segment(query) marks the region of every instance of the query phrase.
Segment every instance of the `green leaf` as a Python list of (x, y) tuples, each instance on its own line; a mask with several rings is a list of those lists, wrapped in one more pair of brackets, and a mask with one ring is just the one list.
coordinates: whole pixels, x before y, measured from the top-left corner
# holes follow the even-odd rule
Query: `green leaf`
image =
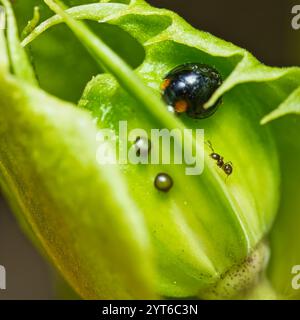
[[(127, 195), (128, 191), (117, 168), (99, 168), (96, 161), (96, 128), (90, 117), (84, 112), (80, 111), (74, 106), (56, 99), (11, 76), (4, 68), (0, 74), (1, 111), (0, 126), (0, 184), (23, 227), (34, 241), (38, 240), (50, 258), (79, 294), (87, 298), (132, 298), (153, 297), (149, 280), (151, 273), (151, 260), (144, 262), (146, 256), (151, 256), (146, 229), (142, 218), (134, 204)], [(21, 65), (31, 68), (22, 48), (15, 37), (11, 43), (19, 50), (18, 55), (11, 51), (11, 60), (18, 58)], [(112, 233), (106, 234), (102, 231), (110, 229), (119, 230), (116, 235)], [(17, 76), (23, 81), (23, 73), (15, 69)], [(16, 24), (8, 25), (16, 32)], [(92, 190), (86, 198), (85, 190)], [(80, 174), (74, 175), (76, 170), (80, 170)], [(4, 35), (1, 40), (6, 44)], [(63, 243), (65, 250), (60, 250)], [(87, 188), (82, 190), (82, 184)], [(124, 208), (130, 209), (126, 213)]]
[(271, 121), (279, 118), (286, 115), (293, 114), (299, 115), (300, 113), (300, 107), (299, 103), (300, 99), (300, 88), (297, 88), (280, 106), (262, 119), (262, 124), (265, 124)]
[(11, 76), (1, 73), (0, 102), (1, 107), (0, 128), (0, 169), (6, 185), (38, 238), (56, 266), (79, 293), (86, 298), (134, 298), (151, 297), (151, 292), (147, 283), (151, 273), (150, 263), (144, 258), (150, 256), (148, 238), (143, 219), (129, 195), (129, 191), (116, 167), (100, 168), (96, 161), (96, 129), (90, 117), (83, 111), (77, 109), (73, 106), (49, 96), (41, 91), (16, 80)]
[(292, 289), (292, 280), (295, 274), (292, 274), (292, 268), (296, 265), (300, 265), (299, 235), (300, 223), (300, 211), (299, 186), (300, 172), (299, 168), (300, 158), (300, 146), (297, 138), (300, 134), (300, 120), (299, 116), (288, 115), (267, 125), (272, 127), (276, 133), (280, 152), (280, 158), (282, 175), (281, 192), (281, 201), (277, 219), (271, 233), (271, 245), (272, 253), (269, 271), (269, 275), (276, 290), (281, 294), (283, 298), (290, 299), (300, 299), (300, 295), (299, 290)]

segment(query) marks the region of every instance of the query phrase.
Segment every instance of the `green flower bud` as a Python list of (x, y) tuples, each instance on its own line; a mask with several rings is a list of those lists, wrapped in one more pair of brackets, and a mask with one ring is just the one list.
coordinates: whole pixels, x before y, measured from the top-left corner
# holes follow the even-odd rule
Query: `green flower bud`
[[(265, 240), (274, 222), (279, 200), (279, 161), (273, 134), (269, 127), (260, 125), (262, 117), (281, 102), (299, 83), (289, 77), (295, 70), (282, 70), (263, 66), (246, 51), (194, 29), (170, 11), (154, 9), (141, 0), (131, 1), (129, 5), (104, 3), (75, 7), (65, 11), (51, 0), (46, 2), (58, 15), (39, 25), (23, 42), (23, 46), (33, 42), (32, 50), (39, 45), (39, 35), (54, 25), (65, 22), (95, 58), (108, 72), (94, 77), (87, 85), (79, 102), (79, 108), (48, 95), (23, 76), (24, 72), (17, 69), (12, 76), (5, 68), (1, 69), (0, 104), (2, 111), (0, 118), (0, 183), (28, 226), (30, 231), (76, 291), (85, 298), (151, 298), (157, 295), (170, 297), (192, 297), (225, 299), (251, 295), (263, 276), (269, 257), (269, 250)], [(202, 175), (186, 175), (186, 164), (161, 164), (105, 166), (96, 162), (96, 130), (108, 128), (118, 131), (120, 122), (125, 120), (129, 130), (140, 128), (150, 135), (151, 129), (204, 129), (206, 141), (212, 142), (197, 157), (206, 164)], [(222, 97), (222, 103), (216, 112), (206, 119), (194, 119), (169, 113), (160, 96), (163, 79), (173, 68), (189, 62), (203, 63), (214, 67), (225, 81), (204, 106), (209, 109)], [(135, 72), (96, 35), (81, 22), (72, 18), (88, 19), (118, 26), (135, 38), (145, 51), (145, 59)], [(229, 178), (211, 156), (211, 148), (233, 166), (233, 171)], [(194, 151), (202, 144), (189, 134), (186, 143), (188, 149)], [(156, 188), (154, 183), (159, 173), (164, 173), (165, 180)]]
[[(279, 170), (276, 150), (272, 135), (266, 127), (260, 126), (259, 121), (262, 114), (253, 101), (238, 100), (239, 95), (243, 96), (243, 87), (237, 93), (231, 92), (226, 96), (220, 110), (213, 116), (202, 122), (195, 122), (185, 118), (184, 122), (188, 128), (205, 128), (205, 139), (212, 141), (214, 150), (224, 157), (227, 161), (231, 161), (234, 169), (233, 174), (227, 178), (225, 174), (209, 156), (212, 151), (207, 146), (205, 150), (205, 170), (200, 176), (187, 176), (185, 172), (186, 165), (169, 165), (164, 166), (152, 165), (123, 165), (121, 169), (132, 190), (131, 196), (141, 209), (146, 219), (155, 253), (157, 267), (156, 280), (156, 289), (161, 295), (180, 297), (199, 295), (202, 291), (218, 282), (230, 270), (249, 256), (267, 234), (274, 220), (278, 203)], [(161, 127), (158, 122), (153, 122), (138, 109), (138, 104), (123, 91), (119, 89), (114, 79), (107, 76), (99, 76), (89, 84), (82, 98), (82, 105), (92, 111), (94, 116), (100, 119), (99, 126), (118, 128), (119, 122), (127, 118), (129, 127), (133, 129), (138, 126), (148, 130)], [(153, 186), (153, 181), (158, 172), (166, 172), (173, 178), (174, 186), (167, 194), (160, 194)], [(258, 273), (263, 270), (264, 253), (260, 253), (260, 258), (254, 270)], [(107, 111), (110, 101), (114, 101), (114, 107)], [(111, 90), (112, 83), (116, 89)], [(99, 96), (99, 91), (105, 94)], [(128, 102), (124, 108), (124, 101)]]

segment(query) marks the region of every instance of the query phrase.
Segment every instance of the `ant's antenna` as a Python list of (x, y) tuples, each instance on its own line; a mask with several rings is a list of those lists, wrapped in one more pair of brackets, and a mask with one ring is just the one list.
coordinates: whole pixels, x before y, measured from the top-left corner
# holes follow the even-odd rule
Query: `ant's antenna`
[(213, 153), (214, 151), (214, 149), (213, 149), (211, 141), (207, 140), (206, 142), (205, 140), (205, 144), (207, 144)]

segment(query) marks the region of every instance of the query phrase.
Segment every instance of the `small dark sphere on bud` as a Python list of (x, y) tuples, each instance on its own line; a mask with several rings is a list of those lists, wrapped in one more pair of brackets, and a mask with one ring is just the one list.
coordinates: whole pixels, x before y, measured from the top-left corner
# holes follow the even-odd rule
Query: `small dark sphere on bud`
[(164, 173), (159, 173), (156, 177), (154, 183), (155, 188), (159, 190), (160, 191), (167, 192), (172, 188), (173, 184), (173, 180), (168, 174)]

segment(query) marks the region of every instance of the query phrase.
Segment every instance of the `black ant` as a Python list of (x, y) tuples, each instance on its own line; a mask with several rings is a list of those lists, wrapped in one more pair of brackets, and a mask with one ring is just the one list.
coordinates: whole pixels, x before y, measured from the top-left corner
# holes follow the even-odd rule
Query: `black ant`
[(232, 174), (233, 170), (232, 161), (224, 163), (224, 159), (222, 156), (215, 152), (210, 141), (207, 141), (206, 143), (212, 151), (212, 152), (210, 155), (211, 158), (216, 161), (217, 166), (223, 170), (227, 176), (228, 177)]

